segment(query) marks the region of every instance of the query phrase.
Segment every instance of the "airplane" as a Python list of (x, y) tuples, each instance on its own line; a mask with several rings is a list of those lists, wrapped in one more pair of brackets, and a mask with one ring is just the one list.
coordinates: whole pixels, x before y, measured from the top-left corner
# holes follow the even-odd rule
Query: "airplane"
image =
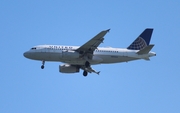
[(126, 48), (122, 48), (102, 47), (98, 47), (102, 42), (103, 44), (104, 37), (110, 30), (110, 29), (102, 31), (95, 36), (87, 42), (81, 46), (76, 46), (56, 45), (40, 45), (32, 47), (31, 49), (23, 54), (24, 56), (25, 57), (29, 59), (42, 61), (41, 69), (44, 69), (45, 61), (63, 62), (65, 64), (59, 65), (59, 72), (64, 73), (79, 73), (81, 68), (83, 71), (83, 76), (87, 76), (89, 72), (90, 73), (95, 73), (99, 75), (100, 71), (95, 71), (91, 66), (91, 65), (102, 64), (106, 64), (117, 63), (126, 62), (130, 61), (143, 59), (148, 61), (150, 56), (151, 57), (156, 56), (156, 52), (151, 52), (151, 50), (154, 46), (154, 44), (149, 44), (152, 36), (153, 30), (152, 28), (147, 28)]

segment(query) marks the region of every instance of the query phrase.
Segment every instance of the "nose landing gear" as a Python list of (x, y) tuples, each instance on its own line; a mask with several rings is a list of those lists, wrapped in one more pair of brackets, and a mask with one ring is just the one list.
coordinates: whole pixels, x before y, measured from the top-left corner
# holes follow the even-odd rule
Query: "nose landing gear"
[(42, 61), (42, 64), (41, 69), (45, 69), (44, 68), (45, 61)]

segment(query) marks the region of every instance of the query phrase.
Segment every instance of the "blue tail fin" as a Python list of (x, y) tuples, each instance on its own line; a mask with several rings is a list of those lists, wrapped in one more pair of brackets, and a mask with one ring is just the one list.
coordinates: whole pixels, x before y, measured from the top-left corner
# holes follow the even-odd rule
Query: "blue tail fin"
[(128, 47), (127, 48), (127, 49), (136, 50), (140, 50), (144, 48), (149, 45), (153, 30), (154, 29), (148, 28), (144, 30), (132, 44)]

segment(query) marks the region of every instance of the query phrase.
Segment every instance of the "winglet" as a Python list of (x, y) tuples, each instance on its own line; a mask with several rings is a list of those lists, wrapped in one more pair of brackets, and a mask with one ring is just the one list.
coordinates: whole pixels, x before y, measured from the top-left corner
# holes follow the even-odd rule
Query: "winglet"
[(96, 73), (99, 75), (100, 73), (100, 71)]
[(109, 32), (111, 30), (109, 29), (105, 31)]
[(148, 54), (150, 50), (155, 46), (153, 45), (149, 45), (144, 48), (138, 51), (137, 54), (141, 55), (144, 54)]

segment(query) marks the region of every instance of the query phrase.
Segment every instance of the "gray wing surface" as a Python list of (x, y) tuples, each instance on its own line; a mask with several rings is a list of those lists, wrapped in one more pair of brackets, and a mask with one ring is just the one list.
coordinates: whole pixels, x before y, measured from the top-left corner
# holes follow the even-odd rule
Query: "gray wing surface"
[(83, 45), (79, 47), (76, 51), (80, 52), (81, 54), (81, 52), (84, 53), (93, 53), (94, 50), (103, 42), (104, 38), (102, 38), (106, 35), (107, 31), (108, 33), (110, 29), (102, 31), (90, 40)]

